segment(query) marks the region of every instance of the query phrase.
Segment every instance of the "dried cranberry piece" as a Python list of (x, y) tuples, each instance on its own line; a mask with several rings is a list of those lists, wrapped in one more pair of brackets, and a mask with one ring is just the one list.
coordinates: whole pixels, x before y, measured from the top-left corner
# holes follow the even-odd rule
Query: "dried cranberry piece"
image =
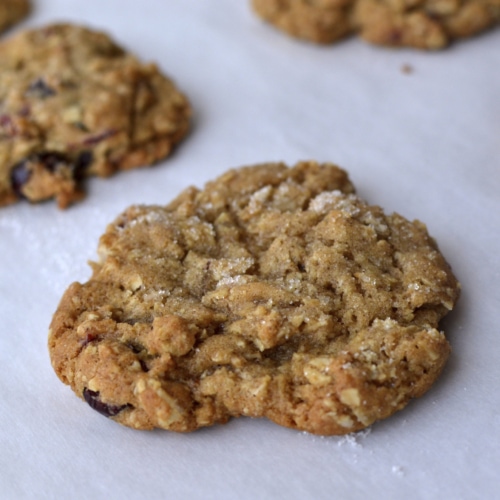
[(33, 161), (39, 162), (43, 164), (44, 168), (51, 172), (55, 172), (59, 164), (63, 163), (71, 169), (75, 178), (78, 179), (82, 178), (86, 169), (91, 163), (93, 160), (93, 156), (91, 151), (82, 151), (73, 162), (71, 160), (60, 153), (56, 152), (50, 152), (39, 154), (34, 156)]
[(45, 153), (41, 153), (37, 155), (33, 155), (31, 159), (34, 162), (41, 163), (45, 169), (52, 173), (56, 171), (59, 164), (63, 163), (67, 163), (67, 159), (61, 154), (56, 152), (49, 152)]
[(31, 84), (27, 89), (27, 93), (36, 97), (43, 99), (50, 97), (56, 94), (56, 91), (45, 82), (42, 78), (38, 78), (33, 82)]
[(85, 146), (93, 146), (108, 138), (113, 136), (117, 134), (117, 130), (111, 129), (105, 131), (98, 134), (92, 135), (88, 137), (84, 140), (82, 144)]
[(14, 192), (19, 196), (23, 197), (22, 188), (28, 181), (31, 175), (31, 172), (28, 168), (28, 160), (24, 160), (15, 165), (11, 171), (10, 175), (11, 185)]
[[(142, 352), (143, 348), (139, 346), (132, 343), (128, 343), (127, 346), (136, 354), (138, 354)], [(145, 372), (149, 372), (149, 368), (145, 360), (141, 359), (138, 358), (138, 360), (142, 370)]]
[(85, 339), (81, 340), (80, 342), (83, 348), (89, 344), (94, 341), (98, 338), (95, 334), (91, 333), (87, 333)]
[(111, 405), (103, 403), (99, 398), (99, 392), (90, 390), (86, 388), (83, 391), (83, 396), (85, 400), (89, 405), (89, 406), (95, 410), (99, 413), (107, 417), (111, 417), (115, 416), (125, 409), (131, 406), (127, 404), (119, 406), (115, 405)]
[(0, 134), (4, 136), (9, 138), (14, 137), (18, 134), (18, 129), (14, 121), (10, 115), (6, 114), (2, 114), (0, 117)]
[(84, 151), (79, 154), (74, 163), (73, 166), (74, 177), (77, 179), (80, 179), (84, 177), (85, 171), (92, 162), (93, 160), (93, 155), (91, 151)]
[(12, 189), (18, 196), (23, 197), (22, 188), (29, 180), (32, 171), (29, 167), (30, 164), (38, 164), (42, 165), (44, 169), (51, 173), (55, 173), (61, 166), (69, 168), (75, 180), (79, 181), (83, 179), (86, 170), (93, 160), (93, 156), (91, 151), (83, 151), (73, 160), (58, 152), (50, 152), (36, 153), (29, 156), (12, 167), (10, 176)]

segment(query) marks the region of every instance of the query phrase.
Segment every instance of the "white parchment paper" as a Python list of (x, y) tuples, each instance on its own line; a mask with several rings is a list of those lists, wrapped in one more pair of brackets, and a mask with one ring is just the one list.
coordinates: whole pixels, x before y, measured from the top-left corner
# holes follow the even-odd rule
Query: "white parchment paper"
[[(104, 30), (144, 60), (156, 61), (188, 95), (195, 111), (193, 132), (171, 158), (151, 168), (122, 173), (109, 180), (90, 179), (86, 201), (62, 212), (52, 202), (35, 206), (23, 203), (0, 209), (0, 497), (7, 499), (161, 499), (328, 499), (486, 499), (498, 496), (500, 461), (500, 330), (498, 326), (500, 299), (500, 29), (434, 54), (372, 47), (354, 38), (332, 47), (319, 47), (292, 40), (263, 24), (251, 12), (247, 0), (35, 0), (37, 10), (19, 29), (62, 20), (77, 22)], [(72, 281), (85, 281), (91, 274), (86, 262), (96, 257), (97, 240), (107, 224), (131, 203), (166, 203), (189, 184), (200, 185), (231, 167), (281, 159), (291, 164), (303, 159), (335, 162), (348, 170), (361, 196), (372, 203), (425, 222), (462, 283), (463, 293), (456, 310), (442, 323), (454, 350), (441, 379), (430, 392), (391, 418), (355, 436), (322, 438), (282, 428), (264, 420), (241, 419), (186, 435), (158, 431), (142, 432), (126, 429), (92, 411), (54, 376), (46, 348), (48, 324), (63, 292)]]

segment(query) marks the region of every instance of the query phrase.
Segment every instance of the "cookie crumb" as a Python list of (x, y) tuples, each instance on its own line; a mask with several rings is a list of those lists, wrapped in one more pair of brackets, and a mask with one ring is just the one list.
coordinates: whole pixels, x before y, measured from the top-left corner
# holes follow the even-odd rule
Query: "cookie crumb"
[(345, 435), (341, 437), (338, 441), (338, 447), (348, 446), (354, 448), (360, 448), (363, 446), (362, 442), (368, 437), (371, 432), (371, 427), (366, 428), (360, 431)]
[(393, 467), (392, 465), (391, 471), (393, 474), (401, 477), (405, 475), (405, 472), (403, 467), (399, 465), (394, 465)]
[(414, 67), (409, 64), (403, 64), (401, 68), (401, 72), (405, 74), (410, 74), (414, 72)]

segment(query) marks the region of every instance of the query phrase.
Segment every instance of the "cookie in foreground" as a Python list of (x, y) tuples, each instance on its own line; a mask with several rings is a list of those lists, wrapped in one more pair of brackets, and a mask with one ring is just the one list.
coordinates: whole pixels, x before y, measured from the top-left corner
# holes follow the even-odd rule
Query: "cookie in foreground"
[(54, 197), (62, 209), (82, 197), (81, 179), (89, 175), (108, 176), (119, 170), (151, 164), (167, 156), (175, 145), (185, 136), (189, 128), (190, 108), (188, 101), (171, 80), (162, 74), (154, 64), (143, 64), (112, 41), (106, 34), (71, 24), (56, 24), (21, 33), (0, 44), (0, 206), (25, 198), (33, 203)]
[(437, 378), (449, 354), (449, 344), (438, 328), (439, 320), (453, 308), (461, 286), (422, 223), (387, 214), (357, 197), (346, 173), (334, 165), (303, 161), (292, 168), (278, 162), (231, 170), (201, 189), (188, 188), (167, 206), (131, 206), (108, 227), (99, 244), (99, 262), (93, 264), (93, 275), (86, 284), (73, 283), (63, 296), (50, 326), (49, 347), (52, 364), (57, 375), (94, 409), (120, 423), (138, 429), (161, 428), (185, 432), (240, 416), (266, 417), (284, 426), (324, 435), (354, 432), (390, 415), (427, 391)]
[(29, 0), (0, 0), (0, 33), (4, 31), (27, 16), (31, 9), (31, 5)]
[(383, 0), (252, 0), (251, 4), (254, 10), (261, 18), (292, 36), (317, 43), (331, 43), (350, 35), (357, 33), (368, 42), (393, 47), (412, 47), (425, 50), (434, 50), (444, 48), (454, 40), (469, 37), (489, 29), (500, 23), (500, 0), (414, 0), (407, 2), (397, 2)]

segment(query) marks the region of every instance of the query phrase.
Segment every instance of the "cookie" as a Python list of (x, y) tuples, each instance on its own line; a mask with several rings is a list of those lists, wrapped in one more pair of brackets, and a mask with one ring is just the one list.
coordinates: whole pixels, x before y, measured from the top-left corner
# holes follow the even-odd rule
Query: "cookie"
[(255, 12), (266, 21), (292, 36), (317, 43), (327, 44), (346, 37), (352, 33), (354, 29), (352, 17), (352, 12), (355, 0), (314, 0), (310, 1), (304, 0), (252, 0), (251, 4)]
[(154, 64), (143, 64), (112, 41), (106, 34), (71, 24), (57, 24), (21, 33), (0, 45), (0, 205), (6, 205), (22, 198), (35, 202), (55, 197), (61, 209), (82, 198), (82, 178), (91, 175), (106, 177), (120, 170), (151, 164), (167, 156), (189, 130), (190, 108), (187, 100), (170, 79), (163, 75)]
[(254, 11), (266, 21), (293, 36), (318, 43), (330, 43), (356, 33), (371, 43), (397, 47), (407, 46), (427, 50), (441, 49), (456, 39), (473, 36), (500, 23), (500, 0), (251, 0)]
[(0, 0), (0, 32), (2, 32), (18, 22), (26, 16), (27, 16), (31, 8), (29, 0)]
[(461, 287), (423, 224), (395, 214), (385, 216), (381, 208), (369, 205), (356, 196), (346, 173), (334, 165), (303, 162), (291, 168), (277, 162), (232, 170), (200, 189), (189, 188), (167, 206), (131, 206), (108, 227), (99, 244), (100, 261), (92, 264), (93, 273), (87, 284), (73, 283), (64, 294), (50, 326), (49, 347), (52, 364), (57, 375), (94, 409), (120, 423), (138, 429), (162, 428), (182, 432), (220, 423), (237, 416), (266, 417), (283, 426), (324, 435), (354, 432), (390, 415), (427, 391), (439, 374), (449, 354), (449, 343), (437, 328), (439, 320), (454, 307)]
[(365, 40), (377, 44), (399, 47), (408, 46), (426, 50), (433, 50), (445, 47), (455, 40), (473, 36), (494, 26), (500, 24), (500, 0), (411, 0), (396, 2), (389, 0), (357, 0), (354, 14), (360, 34)]

